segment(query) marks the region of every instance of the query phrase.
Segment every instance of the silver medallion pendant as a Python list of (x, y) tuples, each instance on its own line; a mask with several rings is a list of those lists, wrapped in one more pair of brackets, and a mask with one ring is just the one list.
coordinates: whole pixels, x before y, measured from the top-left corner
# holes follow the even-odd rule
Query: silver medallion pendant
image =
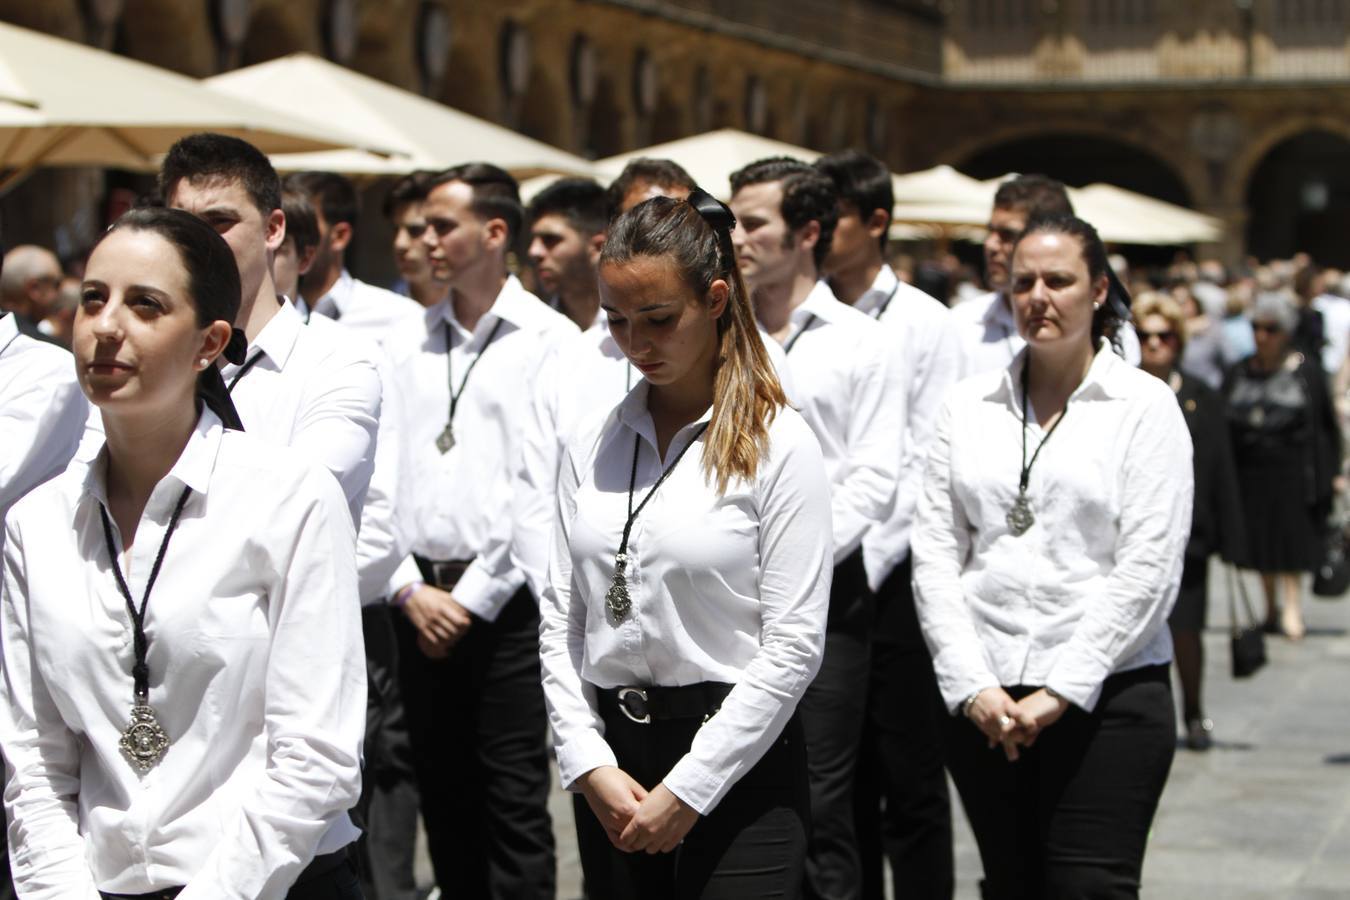
[(1034, 525), (1035, 519), (1028, 498), (1024, 492), (1020, 492), (1012, 507), (1008, 512), (1006, 518), (1007, 525), (1014, 536), (1020, 537)]
[(148, 771), (162, 759), (169, 745), (168, 735), (159, 724), (155, 713), (143, 698), (138, 697), (131, 710), (131, 721), (123, 732), (118, 746), (133, 765), (142, 772)]
[(453, 425), (448, 422), (444, 429), (437, 437), (435, 441), (435, 445), (441, 454), (445, 454), (455, 446), (456, 442)]
[(615, 565), (615, 571), (611, 584), (606, 593), (606, 606), (616, 622), (621, 622), (627, 617), (631, 610), (631, 598), (628, 590), (625, 572), (627, 560), (627, 555), (619, 552), (616, 556)]

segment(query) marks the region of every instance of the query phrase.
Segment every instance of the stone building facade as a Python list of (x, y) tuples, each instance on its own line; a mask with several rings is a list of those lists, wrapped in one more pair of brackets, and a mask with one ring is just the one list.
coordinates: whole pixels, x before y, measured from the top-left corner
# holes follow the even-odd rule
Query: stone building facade
[[(1269, 255), (1306, 247), (1331, 262), (1350, 263), (1333, 238), (1350, 220), (1350, 0), (1018, 0), (347, 0), (0, 0), (0, 19), (91, 43), (196, 77), (302, 50), (313, 52), (583, 155), (602, 156), (718, 127), (736, 127), (825, 151), (859, 145), (903, 171), (948, 162), (982, 177), (1037, 166), (1072, 181), (1108, 180), (1195, 206), (1226, 219), (1230, 233), (1225, 245), (1207, 249), (1234, 261), (1246, 249)], [(6, 232), (66, 228), (72, 246), (92, 224), (71, 219), (105, 183), (96, 175), (44, 173), (3, 202)], [(20, 199), (37, 191), (45, 196), (42, 210)]]

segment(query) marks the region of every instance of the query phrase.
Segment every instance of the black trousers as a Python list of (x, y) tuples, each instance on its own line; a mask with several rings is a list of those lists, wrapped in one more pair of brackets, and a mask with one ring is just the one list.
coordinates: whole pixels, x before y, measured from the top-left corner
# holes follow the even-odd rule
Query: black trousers
[(861, 870), (855, 828), (855, 776), (865, 714), (870, 661), (874, 598), (869, 588), (860, 550), (835, 567), (832, 584), (824, 656), (819, 672), (798, 707), (806, 739), (810, 787), (812, 828), (806, 863), (806, 896), (823, 900), (856, 900), (860, 896)]
[[(1072, 706), (1057, 723), (1043, 731), (1032, 748), (1024, 748), (1019, 762), (1009, 763), (1000, 748), (989, 749), (983, 735), (964, 717), (949, 716), (949, 765), (979, 846), (985, 872), (983, 897), (1048, 900), (1136, 898), (1139, 893), (1146, 839), (1175, 753), (1174, 713), (1168, 666), (1151, 666), (1108, 677), (1092, 714)], [(1019, 686), (1008, 691), (1016, 699), (1036, 688)]]
[(912, 595), (911, 562), (908, 558), (890, 574), (877, 593), (867, 711), (860, 748), (856, 789), (856, 824), (864, 900), (882, 900), (884, 894), (883, 855), (890, 862), (894, 897), (916, 900), (949, 900), (954, 894), (954, 864), (950, 798), (942, 752), (946, 714), (927, 646), (923, 639)]
[[(587, 900), (751, 900), (800, 897), (809, 812), (805, 749), (799, 722), (794, 718), (758, 763), (737, 782), (714, 809), (696, 823), (679, 848), (668, 854), (625, 853), (614, 848), (582, 794), (574, 794), (574, 811)], [(606, 740), (614, 751), (620, 768), (649, 790), (655, 787), (689, 748), (702, 720), (683, 719), (637, 724), (610, 710), (604, 714)]]
[(368, 675), (368, 695), (362, 792), (355, 814), (364, 832), (357, 849), (363, 892), (369, 900), (415, 900), (417, 895), (413, 859), (419, 805), (410, 739), (398, 677), (398, 643), (393, 622), (403, 613), (383, 604), (365, 607), (362, 616)]
[(468, 633), (445, 660), (429, 660), (416, 646), (415, 628), (403, 617), (397, 618), (401, 682), (430, 857), (438, 886), (449, 896), (505, 900), (554, 899), (556, 866), (552, 825), (547, 806), (550, 782), (546, 744), (546, 717), (539, 662), (538, 609), (529, 591), (522, 589), (507, 603), (495, 623), (475, 619)]

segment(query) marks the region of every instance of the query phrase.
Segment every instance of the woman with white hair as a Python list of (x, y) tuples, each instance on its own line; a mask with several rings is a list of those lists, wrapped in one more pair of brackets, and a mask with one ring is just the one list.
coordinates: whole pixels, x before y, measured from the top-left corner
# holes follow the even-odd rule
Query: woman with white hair
[(1247, 560), (1262, 576), (1266, 600), (1266, 630), (1297, 640), (1304, 636), (1301, 574), (1315, 569), (1321, 559), (1323, 530), (1333, 497), (1332, 482), (1340, 467), (1341, 439), (1321, 366), (1293, 349), (1291, 342), (1300, 318), (1293, 302), (1284, 292), (1258, 293), (1249, 312), (1256, 345), (1255, 353), (1233, 366), (1224, 383), (1248, 534)]

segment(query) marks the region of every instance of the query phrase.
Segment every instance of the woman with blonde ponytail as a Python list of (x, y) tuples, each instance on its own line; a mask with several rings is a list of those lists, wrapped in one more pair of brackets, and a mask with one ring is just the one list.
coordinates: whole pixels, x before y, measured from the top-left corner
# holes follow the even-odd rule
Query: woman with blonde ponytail
[(707, 194), (697, 190), (686, 200), (656, 197), (627, 212), (612, 225), (600, 261), (600, 294), (613, 338), (643, 378), (618, 407), (571, 440), (559, 473), (559, 515), (542, 612), (541, 649), (545, 690), (562, 783), (575, 793), (578, 841), (589, 892), (608, 898), (796, 897), (801, 889), (809, 804), (805, 748), (794, 710), (820, 663), (833, 559), (829, 489), (820, 449), (805, 421), (788, 406), (755, 320), (731, 245), (731, 211)]

